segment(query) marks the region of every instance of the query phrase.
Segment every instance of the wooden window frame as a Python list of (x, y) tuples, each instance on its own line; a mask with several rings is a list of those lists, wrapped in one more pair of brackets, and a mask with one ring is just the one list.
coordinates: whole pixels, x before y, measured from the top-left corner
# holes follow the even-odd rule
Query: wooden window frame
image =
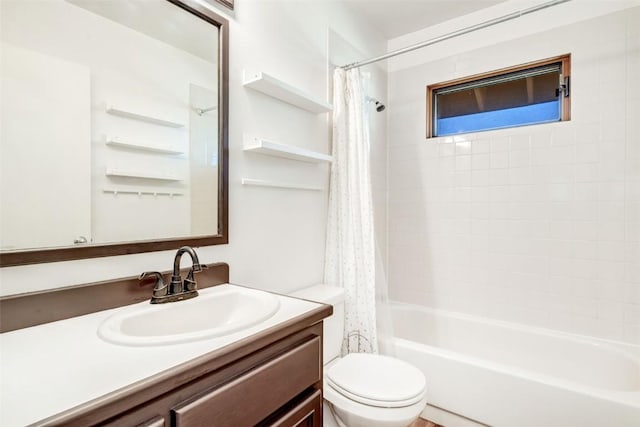
[[(564, 77), (570, 77), (571, 73), (571, 53), (518, 65), (464, 77), (430, 85), (426, 87), (426, 119), (427, 127), (426, 138), (436, 138), (440, 136), (433, 136), (434, 128), (433, 118), (434, 96), (434, 91), (448, 87), (503, 75), (552, 64), (557, 63), (561, 63), (561, 72)], [(560, 121), (569, 121), (571, 118), (571, 96), (562, 96), (561, 101), (562, 107)]]

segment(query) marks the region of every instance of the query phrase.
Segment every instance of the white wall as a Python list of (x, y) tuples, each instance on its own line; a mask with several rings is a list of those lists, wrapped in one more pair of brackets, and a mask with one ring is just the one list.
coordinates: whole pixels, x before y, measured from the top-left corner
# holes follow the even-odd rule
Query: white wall
[[(640, 70), (640, 11), (637, 7), (568, 25), (559, 25), (560, 7), (538, 18), (498, 27), (460, 43), (415, 53), (391, 64), (389, 78), (389, 250), (391, 297), (397, 300), (640, 344), (640, 92)], [(426, 85), (567, 53), (572, 54), (572, 120), (568, 122), (478, 133), (445, 138), (425, 139)], [(573, 3), (580, 14), (602, 14), (607, 2)]]
[[(274, 179), (321, 185), (328, 188), (328, 166), (310, 164), (246, 153), (242, 151), (243, 132), (323, 152), (329, 152), (330, 132), (327, 115), (315, 116), (242, 87), (242, 71), (246, 68), (266, 71), (320, 97), (328, 96), (328, 29), (332, 28), (365, 54), (374, 56), (384, 50), (386, 42), (361, 22), (359, 17), (338, 2), (277, 0), (271, 1), (243, 0), (237, 2), (230, 26), (230, 156), (229, 245), (198, 248), (199, 259), (205, 263), (224, 261), (231, 265), (231, 281), (265, 289), (286, 291), (322, 281), (327, 200), (327, 190), (320, 192), (285, 190), (241, 186), (241, 178)], [(6, 268), (0, 269), (2, 294), (10, 294), (134, 275), (146, 270), (171, 268), (174, 250), (143, 254)]]

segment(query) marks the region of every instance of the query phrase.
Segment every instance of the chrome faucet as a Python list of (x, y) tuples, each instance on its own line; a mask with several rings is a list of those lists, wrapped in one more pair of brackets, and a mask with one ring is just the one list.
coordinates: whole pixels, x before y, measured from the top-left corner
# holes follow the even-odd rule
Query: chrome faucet
[[(144, 272), (139, 276), (140, 280), (150, 276), (156, 277), (156, 281), (150, 302), (152, 304), (172, 302), (188, 299), (198, 296), (197, 288), (197, 284), (194, 278), (194, 274), (207, 268), (207, 266), (199, 262), (198, 257), (194, 249), (187, 246), (182, 246), (177, 252), (174, 259), (174, 265), (170, 283), (169, 285), (166, 284), (162, 274), (156, 271)], [(192, 266), (183, 282), (180, 273), (180, 262), (181, 258), (184, 253), (188, 253), (192, 260)]]

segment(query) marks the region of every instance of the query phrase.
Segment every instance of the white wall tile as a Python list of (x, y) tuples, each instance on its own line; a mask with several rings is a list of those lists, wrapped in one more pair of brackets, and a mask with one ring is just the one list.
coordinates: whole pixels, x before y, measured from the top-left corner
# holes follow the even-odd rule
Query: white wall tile
[(509, 137), (495, 137), (491, 139), (490, 144), (491, 150), (492, 152), (505, 151), (509, 150)]
[(477, 154), (485, 153), (489, 153), (490, 151), (490, 141), (487, 139), (479, 139), (472, 142), (474, 143), (471, 146), (472, 153)]
[(597, 183), (590, 183), (578, 182), (573, 185), (574, 191), (574, 200), (581, 201), (598, 201), (598, 195), (599, 187)]
[(507, 168), (509, 167), (509, 153), (506, 151), (492, 151), (490, 157), (490, 166), (492, 169)]
[(452, 143), (440, 143), (439, 145), (438, 143), (439, 151), (439, 155), (442, 156), (451, 156), (455, 155), (456, 150), (456, 146)]
[(558, 127), (553, 130), (551, 134), (551, 143), (552, 147), (560, 147), (567, 146), (575, 144), (575, 131), (573, 127), (567, 125), (570, 124), (563, 124), (563, 127)]
[(457, 187), (470, 187), (471, 185), (471, 172), (469, 171), (458, 171), (454, 173), (454, 186)]
[(571, 221), (572, 234), (573, 238), (580, 241), (595, 241), (597, 237), (597, 222), (593, 221)]
[(598, 181), (601, 175), (600, 169), (598, 163), (586, 163), (584, 164), (579, 164), (575, 165), (574, 172), (574, 177), (576, 182), (594, 182)]
[(598, 203), (593, 201), (574, 201), (570, 203), (571, 214), (574, 221), (597, 221), (597, 209)]
[(629, 242), (640, 242), (640, 221), (635, 221), (631, 220), (626, 222), (626, 228), (625, 239)]
[(575, 178), (575, 165), (553, 165), (549, 167), (549, 182), (554, 183), (570, 183), (574, 182)]
[[(591, 123), (584, 123), (576, 127), (576, 145), (589, 144), (597, 143), (600, 139), (600, 134), (601, 126), (598, 122)], [(591, 109), (593, 109), (592, 106), (594, 104), (591, 104)], [(588, 106), (590, 104), (584, 103)]]
[(597, 255), (597, 246), (596, 242), (587, 240), (572, 240), (572, 253), (574, 257), (582, 259), (596, 259)]
[(472, 157), (472, 161), (471, 168), (475, 170), (480, 169), (489, 169), (490, 165), (490, 156), (487, 152), (486, 154), (474, 154)]
[[(607, 202), (625, 202), (625, 182), (600, 182), (599, 185), (599, 200)], [(629, 200), (633, 200), (632, 198)]]
[(501, 174), (505, 173), (504, 170), (499, 169), (497, 170), (493, 170), (489, 173), (494, 174), (498, 177), (494, 180), (491, 180), (491, 185), (498, 185), (507, 182), (513, 186), (536, 183), (542, 183), (547, 181), (538, 178), (534, 174), (534, 169), (527, 167), (517, 168), (512, 168), (508, 170), (508, 180), (501, 177)]
[(621, 221), (603, 221), (598, 223), (598, 228), (597, 239), (603, 243), (613, 241), (623, 242), (625, 239), (625, 223)]
[(598, 161), (598, 149), (596, 144), (580, 144), (576, 146), (576, 150), (575, 161), (578, 163), (590, 163)]
[(629, 323), (633, 325), (640, 326), (640, 304), (625, 304), (624, 311), (624, 320)]
[(471, 169), (471, 156), (466, 155), (468, 156), (456, 156), (455, 161), (455, 167), (456, 171), (466, 171)]
[(630, 303), (636, 304), (640, 304), (640, 284), (635, 284), (629, 283), (627, 289), (628, 289), (626, 301)]
[(623, 181), (628, 173), (630, 178), (633, 167), (627, 162), (626, 157), (618, 160), (608, 160), (604, 159), (597, 164), (599, 181)]
[(530, 143), (531, 149), (544, 149), (549, 147), (551, 143), (551, 132), (546, 130), (537, 130), (540, 128), (531, 128), (533, 129), (529, 136), (530, 138)]
[(519, 168), (529, 166), (530, 162), (530, 154), (529, 150), (517, 150), (510, 152), (509, 161), (509, 167), (514, 168)]
[(476, 170), (472, 171), (471, 176), (472, 186), (485, 186), (489, 185), (489, 171), (485, 170)]
[(553, 165), (574, 163), (576, 156), (575, 152), (576, 148), (573, 146), (562, 146), (560, 147), (553, 147), (547, 151), (548, 155), (548, 162)]
[(574, 199), (574, 184), (569, 184), (562, 183), (560, 184), (548, 184), (549, 200), (553, 202), (566, 202), (570, 201)]
[(526, 150), (530, 150), (530, 135), (525, 133), (520, 133), (511, 136), (509, 146), (512, 151)]
[[(509, 169), (492, 169), (488, 171), (488, 185), (492, 186), (499, 185), (504, 185), (510, 182), (510, 175), (513, 171)], [(518, 178), (522, 178), (522, 181), (528, 181), (526, 177), (518, 176)]]
[(455, 153), (458, 155), (467, 155), (471, 154), (471, 142), (469, 141), (462, 141), (460, 142), (456, 142), (455, 145)]
[(610, 261), (623, 262), (626, 260), (626, 256), (627, 248), (625, 242), (621, 241), (599, 241), (596, 243), (597, 253), (597, 259)]

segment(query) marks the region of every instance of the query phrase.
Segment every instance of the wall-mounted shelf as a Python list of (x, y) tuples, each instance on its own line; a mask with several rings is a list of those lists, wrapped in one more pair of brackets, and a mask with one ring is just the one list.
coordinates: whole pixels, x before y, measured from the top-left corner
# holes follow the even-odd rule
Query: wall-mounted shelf
[(249, 75), (245, 70), (245, 76), (243, 85), (248, 88), (258, 91), (303, 109), (317, 114), (329, 112), (333, 109), (332, 105), (311, 95), (310, 95), (295, 87), (264, 72), (260, 72)]
[(109, 188), (105, 187), (102, 192), (109, 193), (113, 193), (114, 195), (123, 194), (135, 194), (140, 196), (142, 195), (165, 196), (171, 196), (169, 197), (177, 196), (181, 196), (185, 193), (177, 191), (157, 190), (159, 191), (144, 189), (146, 190), (121, 189), (113, 188)]
[(148, 112), (136, 111), (119, 106), (109, 104), (106, 108), (107, 113), (118, 116), (137, 120), (160, 125), (175, 128), (181, 128), (186, 126), (185, 123), (174, 120), (166, 117), (162, 117), (158, 114), (152, 114)]
[(107, 176), (125, 177), (132, 178), (138, 178), (158, 180), (171, 181), (182, 181), (181, 177), (165, 173), (159, 173), (143, 171), (136, 171), (113, 168), (107, 168), (106, 173)]
[(286, 189), (304, 190), (315, 191), (322, 191), (323, 187), (302, 185), (297, 184), (273, 181), (267, 180), (262, 180), (247, 178), (242, 178), (242, 184), (244, 185), (253, 186), (270, 187)]
[(319, 163), (322, 162), (332, 162), (332, 156), (325, 154), (297, 147), (287, 145), (244, 135), (244, 151), (290, 159), (307, 162)]
[(168, 146), (153, 145), (145, 142), (137, 141), (126, 138), (111, 136), (106, 136), (106, 144), (111, 146), (122, 147), (137, 150), (165, 154), (184, 154), (183, 150)]

